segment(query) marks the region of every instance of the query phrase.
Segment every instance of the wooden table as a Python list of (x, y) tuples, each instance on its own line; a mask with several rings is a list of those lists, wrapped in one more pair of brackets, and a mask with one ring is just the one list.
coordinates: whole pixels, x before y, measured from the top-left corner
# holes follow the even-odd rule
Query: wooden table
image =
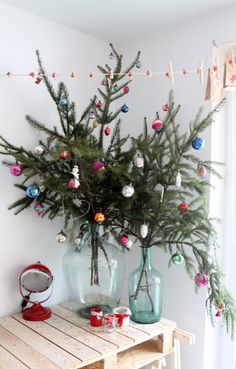
[(0, 319), (0, 369), (77, 369), (81, 368), (92, 369), (138, 369), (151, 363), (158, 365), (160, 369), (165, 363), (165, 357), (172, 353), (174, 357), (174, 369), (180, 369), (180, 360), (179, 341), (190, 344), (194, 342), (194, 336), (177, 328), (175, 322), (164, 319), (157, 323), (146, 325), (131, 323), (128, 327), (118, 328), (111, 333), (106, 332), (101, 328), (90, 327), (89, 321), (81, 318), (76, 313), (77, 306), (73, 301), (52, 307), (53, 314), (51, 318), (42, 322), (32, 322), (23, 320), (21, 314)]

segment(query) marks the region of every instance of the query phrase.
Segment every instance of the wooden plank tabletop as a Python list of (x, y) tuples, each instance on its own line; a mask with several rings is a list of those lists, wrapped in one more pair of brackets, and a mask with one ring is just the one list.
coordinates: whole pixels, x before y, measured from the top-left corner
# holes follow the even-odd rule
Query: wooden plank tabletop
[(160, 322), (148, 325), (137, 324), (132, 322), (128, 327), (118, 328), (112, 333), (108, 333), (102, 328), (97, 328), (91, 327), (88, 320), (79, 317), (76, 312), (77, 304), (66, 303), (52, 307), (52, 316), (49, 320), (35, 322), (24, 320), (20, 314), (0, 319), (0, 369), (77, 369), (82, 368), (103, 359), (109, 361), (111, 357), (130, 348), (168, 331), (173, 335), (176, 324), (170, 321), (162, 319)]

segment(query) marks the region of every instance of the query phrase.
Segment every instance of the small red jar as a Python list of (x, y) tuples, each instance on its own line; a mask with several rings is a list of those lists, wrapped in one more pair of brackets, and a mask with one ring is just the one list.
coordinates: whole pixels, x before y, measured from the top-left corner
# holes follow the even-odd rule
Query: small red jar
[(103, 322), (103, 313), (102, 309), (98, 308), (92, 308), (90, 311), (90, 322), (91, 326), (98, 327), (102, 326)]

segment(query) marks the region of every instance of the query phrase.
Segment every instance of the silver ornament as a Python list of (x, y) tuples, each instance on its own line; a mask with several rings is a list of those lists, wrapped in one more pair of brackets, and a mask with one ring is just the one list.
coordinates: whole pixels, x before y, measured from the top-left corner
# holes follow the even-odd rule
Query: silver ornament
[(146, 224), (142, 224), (140, 227), (140, 234), (142, 238), (146, 238), (146, 237), (148, 233), (148, 226)]
[(139, 156), (138, 156), (134, 159), (134, 163), (135, 167), (139, 168), (143, 168), (144, 166), (144, 158)]
[(130, 238), (125, 246), (127, 249), (131, 249), (132, 245), (132, 240), (131, 242)]
[(39, 145), (35, 147), (34, 152), (36, 155), (40, 156), (44, 154), (45, 152), (45, 150), (43, 146), (41, 145)]
[(77, 236), (74, 240), (74, 245), (77, 247), (79, 247), (81, 243), (81, 239), (82, 241), (81, 237)]
[(114, 54), (111, 52), (109, 56), (109, 57), (111, 60), (114, 59)]
[(131, 185), (127, 185), (122, 188), (122, 195), (127, 198), (132, 197), (134, 193), (134, 187), (130, 184)]
[(76, 164), (73, 168), (71, 174), (75, 177), (73, 178), (79, 181), (79, 168)]
[(63, 243), (65, 242), (67, 238), (66, 235), (63, 231), (62, 229), (57, 235), (56, 237), (56, 241), (59, 243)]
[(181, 185), (181, 175), (179, 171), (178, 170), (176, 177), (176, 186), (178, 189)]

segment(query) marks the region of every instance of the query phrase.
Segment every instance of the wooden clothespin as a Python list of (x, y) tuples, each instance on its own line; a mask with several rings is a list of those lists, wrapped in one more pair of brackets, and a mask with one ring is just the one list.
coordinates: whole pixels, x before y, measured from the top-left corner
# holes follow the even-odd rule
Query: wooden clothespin
[(89, 75), (90, 78), (94, 78), (95, 76), (93, 72), (90, 72)]
[(133, 72), (131, 71), (129, 71), (128, 76), (131, 80), (133, 76)]
[(199, 64), (199, 66), (197, 70), (197, 74), (199, 74), (200, 84), (203, 84), (204, 82), (204, 74), (203, 61), (201, 60)]
[(109, 78), (112, 80), (114, 77), (112, 68), (109, 72)]
[(150, 69), (149, 68), (146, 72), (146, 76), (150, 78), (152, 77), (152, 73)]
[(171, 62), (169, 62), (167, 74), (166, 72), (166, 76), (170, 79), (173, 86), (175, 85), (174, 77), (173, 66)]
[(235, 64), (234, 52), (233, 47), (230, 52), (231, 54), (232, 65), (234, 66)]

